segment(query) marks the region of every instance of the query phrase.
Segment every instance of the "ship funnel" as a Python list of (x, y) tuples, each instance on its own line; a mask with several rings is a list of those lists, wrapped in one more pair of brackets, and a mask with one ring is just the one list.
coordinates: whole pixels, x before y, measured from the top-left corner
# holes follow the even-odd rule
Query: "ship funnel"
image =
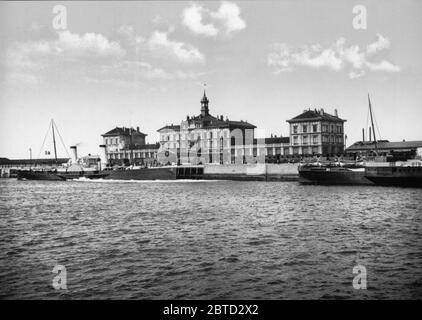
[(71, 146), (70, 149), (72, 149), (72, 164), (76, 164), (78, 159), (77, 152), (77, 146)]

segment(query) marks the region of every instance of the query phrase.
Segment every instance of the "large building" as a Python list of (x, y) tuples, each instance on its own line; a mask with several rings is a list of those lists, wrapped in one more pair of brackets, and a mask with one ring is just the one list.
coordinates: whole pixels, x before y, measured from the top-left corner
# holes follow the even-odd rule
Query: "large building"
[(247, 155), (244, 146), (253, 144), (255, 126), (245, 121), (235, 121), (225, 118), (221, 115), (214, 117), (209, 112), (209, 101), (204, 90), (203, 97), (201, 101), (201, 113), (196, 116), (187, 116), (185, 120), (181, 121), (180, 125), (167, 125), (158, 130), (160, 137), (160, 144), (159, 163), (176, 163), (203, 164), (208, 163), (221, 164), (225, 164), (237, 162), (246, 162)]
[(328, 114), (322, 109), (319, 110), (315, 109), (314, 110), (308, 109), (301, 114), (287, 121), (290, 126), (290, 155), (314, 156), (317, 155), (330, 156), (341, 155), (344, 151), (344, 122), (347, 121), (338, 117), (337, 109), (335, 110), (334, 115)]
[(157, 165), (157, 153), (159, 148), (159, 144), (147, 144), (145, 139), (147, 135), (139, 131), (139, 127), (135, 128), (117, 127), (102, 135), (107, 159), (110, 165), (126, 165), (130, 164), (142, 166), (152, 166)]
[(301, 114), (287, 121), (290, 126), (290, 137), (273, 136), (262, 138), (255, 138), (255, 125), (243, 120), (234, 121), (220, 115), (216, 116), (211, 115), (209, 111), (209, 100), (204, 91), (201, 101), (201, 113), (195, 116), (188, 116), (178, 124), (166, 125), (158, 130), (160, 143), (154, 144), (145, 144), (146, 134), (132, 128), (116, 128), (102, 135), (106, 151), (106, 156), (110, 164), (126, 165), (131, 164), (139, 165), (194, 164), (215, 164), (252, 163), (296, 161), (303, 157), (314, 156), (330, 156), (339, 155), (344, 152), (344, 124), (345, 120), (339, 118), (336, 109), (333, 115), (326, 113), (323, 109), (317, 110), (308, 109)]

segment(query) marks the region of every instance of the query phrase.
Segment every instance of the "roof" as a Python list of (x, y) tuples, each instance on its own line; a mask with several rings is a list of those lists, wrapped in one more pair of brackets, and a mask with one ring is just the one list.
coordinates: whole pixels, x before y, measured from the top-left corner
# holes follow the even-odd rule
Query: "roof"
[[(205, 109), (205, 115), (202, 111), (203, 111), (201, 106), (201, 114), (197, 116), (191, 117), (187, 117), (186, 121), (190, 124), (194, 122), (195, 126), (192, 130), (196, 129), (196, 124), (200, 124), (200, 129), (206, 129), (219, 128), (217, 129), (225, 128), (229, 128), (230, 130), (238, 128), (243, 129), (252, 129), (256, 128), (256, 126), (246, 121), (232, 121), (227, 118), (225, 119), (221, 116), (215, 117), (208, 113), (208, 102), (209, 102), (204, 90), (204, 95), (200, 103), (203, 104)], [(180, 131), (181, 127), (180, 125), (167, 125), (157, 130), (159, 132), (166, 129), (176, 131)]]
[[(408, 141), (394, 142), (390, 142), (387, 140), (377, 141), (377, 148), (380, 149), (388, 150), (407, 149), (411, 149), (422, 148), (422, 141)], [(365, 142), (360, 141), (356, 142), (345, 150), (347, 152), (351, 152), (367, 150), (375, 150), (375, 142), (373, 141), (370, 142), (368, 141)]]
[[(16, 159), (0, 158), (0, 165), (10, 165), (31, 164), (40, 164), (51, 165), (55, 164), (55, 159), (50, 158), (44, 159)], [(56, 163), (61, 164), (69, 162), (69, 158), (58, 158)]]
[(322, 121), (320, 120), (335, 122), (344, 122), (347, 120), (342, 119), (337, 116), (332, 115), (325, 112), (324, 111), (323, 109), (319, 110), (315, 109), (315, 110), (308, 109), (310, 110), (306, 110), (301, 114), (289, 120), (286, 121), (289, 122), (294, 122), (315, 121)]
[(159, 132), (165, 129), (176, 131), (180, 131), (180, 125), (167, 125), (157, 130), (157, 132)]
[(147, 136), (147, 134), (145, 134), (136, 130), (137, 129), (122, 127), (124, 128), (118, 127), (115, 128), (102, 135), (103, 137), (108, 136), (117, 136), (124, 135), (129, 136), (131, 133), (132, 131), (132, 135), (138, 135)]
[(283, 144), (291, 142), (289, 137), (272, 137), (270, 138), (265, 138), (265, 144)]
[(140, 145), (138, 149), (142, 150), (147, 149), (159, 149), (160, 145), (159, 143), (154, 143), (156, 144), (146, 144), (141, 146)]

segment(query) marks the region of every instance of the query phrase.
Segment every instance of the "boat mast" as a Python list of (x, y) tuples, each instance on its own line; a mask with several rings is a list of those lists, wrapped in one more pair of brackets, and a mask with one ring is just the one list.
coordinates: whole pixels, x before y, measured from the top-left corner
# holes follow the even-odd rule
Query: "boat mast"
[(54, 125), (54, 121), (53, 119), (51, 120), (52, 128), (53, 142), (54, 148), (55, 162), (57, 166), (57, 154), (56, 145), (55, 136)]
[(375, 130), (373, 118), (372, 108), (370, 98), (368, 92), (368, 98), (369, 106), (371, 121), (372, 130), (374, 139), (375, 146), (375, 150), (378, 155), (378, 148), (377, 143)]

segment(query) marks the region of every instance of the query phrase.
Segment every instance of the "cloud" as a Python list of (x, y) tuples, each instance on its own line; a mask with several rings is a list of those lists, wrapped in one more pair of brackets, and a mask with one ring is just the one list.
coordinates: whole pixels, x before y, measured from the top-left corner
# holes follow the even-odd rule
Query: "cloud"
[[(121, 86), (136, 86), (144, 80), (183, 80), (196, 79), (202, 73), (185, 70), (172, 70), (170, 63), (166, 69), (144, 61), (146, 57), (157, 56), (161, 53), (172, 56), (178, 61), (190, 63), (204, 60), (204, 56), (195, 48), (182, 42), (174, 41), (169, 38), (167, 33), (156, 31), (148, 38), (137, 36), (132, 26), (122, 26), (117, 33), (124, 39), (125, 49), (118, 41), (113, 41), (100, 34), (88, 33), (80, 35), (66, 31), (57, 33), (53, 39), (21, 42), (15, 42), (6, 49), (6, 57), (0, 64), (4, 70), (4, 82), (11, 84), (20, 84), (24, 83), (31, 86), (36, 86), (44, 82), (69, 81), (110, 84)], [(138, 46), (142, 46), (144, 50), (138, 55)], [(146, 50), (151, 50), (149, 55), (145, 54)]]
[(168, 33), (160, 31), (154, 31), (146, 43), (150, 50), (173, 57), (181, 62), (188, 63), (192, 63), (203, 62), (205, 59), (204, 55), (196, 48), (189, 44), (184, 43), (179, 41), (169, 40)]
[(14, 42), (7, 48), (5, 58), (2, 64), (5, 70), (5, 81), (12, 83), (16, 83), (19, 79), (26, 83), (34, 85), (41, 83), (45, 80), (63, 79), (77, 72), (81, 73), (88, 72), (95, 64), (123, 58), (126, 54), (126, 50), (122, 48), (118, 42), (111, 41), (101, 34), (91, 33), (86, 33), (81, 35), (67, 31), (56, 32), (54, 39), (20, 42)]
[(194, 33), (199, 35), (203, 35), (211, 37), (217, 35), (219, 31), (217, 29), (214, 25), (210, 23), (206, 24), (203, 23), (203, 16), (204, 8), (193, 3), (190, 7), (184, 9), (183, 15), (183, 19), (182, 23), (190, 29)]
[[(240, 9), (237, 4), (226, 1), (222, 1), (217, 11), (212, 11), (209, 9), (193, 3), (188, 7), (184, 9), (182, 16), (182, 22), (189, 30), (195, 34), (210, 37), (215, 37), (219, 34), (222, 34), (226, 36), (230, 36), (234, 33), (246, 28), (246, 22), (240, 17)], [(209, 22), (205, 24), (204, 20), (208, 20)]]
[(390, 43), (389, 39), (379, 34), (377, 34), (377, 40), (373, 43), (368, 45), (367, 48), (367, 53), (369, 54), (373, 54), (388, 48), (390, 47)]
[(121, 57), (125, 55), (126, 51), (122, 49), (119, 43), (108, 40), (106, 37), (100, 34), (92, 33), (86, 33), (83, 35), (76, 34), (66, 30), (67, 31), (59, 32), (59, 39), (53, 43), (53, 48), (51, 49), (61, 52), (65, 51), (79, 55), (92, 54), (102, 56), (114, 56)]
[(219, 8), (217, 12), (211, 12), (211, 17), (221, 21), (225, 27), (225, 32), (230, 35), (232, 32), (239, 31), (245, 28), (246, 24), (244, 20), (240, 17), (240, 8), (235, 4), (227, 1), (223, 1)]
[(162, 79), (166, 80), (179, 79), (195, 79), (199, 74), (194, 73), (190, 73), (179, 71), (180, 70), (171, 72), (159, 67), (155, 67), (149, 63), (142, 61), (127, 60), (108, 66), (104, 66), (101, 68), (101, 72), (105, 79), (110, 77), (131, 82), (135, 81), (135, 82), (141, 78), (145, 79)]
[(346, 39), (342, 37), (328, 47), (324, 48), (319, 44), (307, 45), (300, 48), (291, 48), (287, 43), (275, 43), (271, 46), (271, 50), (267, 57), (267, 62), (268, 66), (272, 67), (275, 74), (292, 70), (297, 67), (305, 67), (313, 69), (321, 69), (323, 68), (338, 72), (345, 69), (349, 70), (348, 74), (351, 79), (359, 78), (369, 72), (400, 72), (400, 67), (386, 60), (378, 61), (371, 61), (369, 58), (384, 50), (388, 49), (390, 45), (389, 39), (377, 34), (377, 40), (367, 46), (366, 51), (362, 51), (358, 45), (346, 46)]

